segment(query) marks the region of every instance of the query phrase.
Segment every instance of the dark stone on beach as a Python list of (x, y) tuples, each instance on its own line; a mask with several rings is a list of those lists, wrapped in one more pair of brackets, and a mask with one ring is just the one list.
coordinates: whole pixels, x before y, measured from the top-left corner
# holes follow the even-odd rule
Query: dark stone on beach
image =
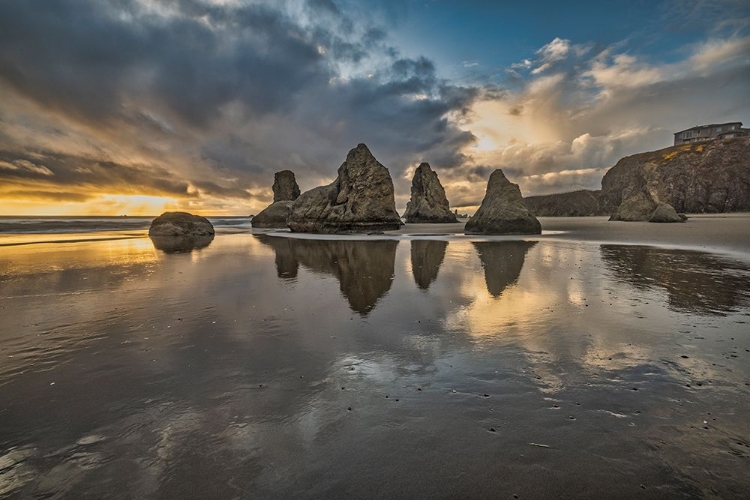
[(302, 194), (292, 205), (288, 223), (291, 230), (295, 232), (330, 233), (349, 233), (382, 231), (399, 229), (403, 224), (395, 208), (394, 186), (388, 169), (378, 162), (364, 144), (360, 144), (348, 153), (346, 160), (339, 168), (337, 179), (329, 185), (315, 188)]
[(291, 207), (296, 199), (300, 196), (300, 189), (296, 182), (294, 173), (289, 170), (286, 170), (275, 173), (274, 178), (274, 183), (272, 188), (274, 193), (273, 203), (254, 217), (252, 221), (252, 226), (256, 228), (287, 228), (287, 220), (291, 211)]
[(682, 222), (688, 219), (679, 216), (671, 205), (664, 203), (659, 203), (654, 211), (651, 215), (649, 222), (661, 223)]
[(408, 223), (458, 223), (456, 215), (450, 211), (449, 204), (442, 186), (437, 175), (426, 162), (419, 165), (414, 174), (411, 187), (411, 198), (407, 205), (404, 217)]
[(213, 236), (215, 233), (213, 226), (206, 218), (185, 212), (165, 212), (153, 220), (149, 229), (149, 236), (185, 236), (194, 237)]
[(479, 209), (467, 222), (465, 228), (465, 234), (541, 234), (541, 225), (534, 215), (524, 206), (520, 188), (506, 179), (502, 171), (498, 169), (491, 174), (488, 184), (486, 194)]

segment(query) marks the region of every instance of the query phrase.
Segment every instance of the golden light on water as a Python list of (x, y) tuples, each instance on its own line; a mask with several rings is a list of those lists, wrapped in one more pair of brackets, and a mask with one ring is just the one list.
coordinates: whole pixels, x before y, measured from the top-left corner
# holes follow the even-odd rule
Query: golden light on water
[(135, 195), (91, 194), (85, 201), (64, 201), (42, 200), (34, 198), (5, 199), (0, 201), (0, 215), (55, 216), (92, 215), (101, 216), (118, 216), (122, 215), (135, 216), (146, 216), (157, 215), (165, 211), (184, 209), (184, 201), (175, 198), (155, 196)]

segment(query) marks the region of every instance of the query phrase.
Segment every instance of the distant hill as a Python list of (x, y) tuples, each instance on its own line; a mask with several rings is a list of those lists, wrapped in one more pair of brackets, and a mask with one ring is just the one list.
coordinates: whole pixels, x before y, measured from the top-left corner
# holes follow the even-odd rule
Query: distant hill
[(609, 215), (615, 212), (624, 199), (629, 198), (634, 191), (645, 188), (654, 198), (672, 205), (677, 212), (696, 213), (713, 213), (750, 211), (750, 138), (733, 138), (694, 144), (674, 146), (656, 151), (636, 154), (620, 159), (603, 177), (601, 191), (580, 191), (524, 198), (524, 204), (537, 216)]
[(523, 203), (529, 210), (537, 216), (581, 216), (604, 215), (599, 208), (599, 198), (601, 191), (581, 190), (578, 191), (540, 196), (533, 196), (524, 198)]

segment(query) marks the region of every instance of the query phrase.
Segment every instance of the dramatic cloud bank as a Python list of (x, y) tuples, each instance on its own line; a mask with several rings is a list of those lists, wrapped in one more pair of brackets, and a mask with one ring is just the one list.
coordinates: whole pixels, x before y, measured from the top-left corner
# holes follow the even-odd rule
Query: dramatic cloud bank
[[(0, 213), (154, 213), (169, 207), (204, 213), (255, 213), (270, 202), (274, 171), (293, 169), (303, 190), (331, 180), (349, 148), (364, 141), (395, 178), (399, 210), (407, 204), (410, 176), (418, 162), (429, 161), (439, 172), (453, 206), (470, 209), (481, 201), (489, 172), (499, 167), (529, 195), (599, 186), (602, 173), (623, 155), (670, 145), (672, 132), (701, 121), (749, 120), (750, 46), (746, 19), (721, 17), (717, 31), (701, 43), (681, 48), (668, 63), (629, 52), (627, 42), (605, 47), (556, 37), (507, 68), (502, 83), (484, 84), (444, 79), (433, 58), (409, 55), (392, 41), (392, 25), (408, 12), (399, 2), (382, 1), (364, 5), (354, 1), (314, 0), (283, 1), (121, 0), (111, 3), (92, 0), (5, 0), (0, 7)], [(481, 72), (480, 63), (465, 60), (463, 66)]]

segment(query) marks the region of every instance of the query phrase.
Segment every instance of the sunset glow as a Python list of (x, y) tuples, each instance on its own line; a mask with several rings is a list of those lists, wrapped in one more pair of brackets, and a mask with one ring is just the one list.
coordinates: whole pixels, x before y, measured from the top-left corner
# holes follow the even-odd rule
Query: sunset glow
[[(347, 151), (363, 141), (392, 174), (399, 212), (406, 207), (413, 167), (426, 160), (439, 175), (452, 207), (467, 210), (480, 204), (490, 172), (498, 168), (528, 196), (581, 189), (599, 189), (603, 173), (623, 156), (670, 146), (673, 132), (700, 123), (748, 120), (750, 107), (745, 95), (750, 83), (750, 14), (744, 2), (724, 0), (682, 8), (679, 3), (657, 2), (634, 9), (627, 3), (588, 7), (585, 17), (561, 3), (543, 6), (549, 18), (563, 20), (559, 26), (539, 24), (535, 6), (499, 3), (407, 2), (397, 9), (386, 2), (289, 1), (101, 2), (78, 0), (53, 9), (42, 0), (0, 2), (0, 62), (0, 215), (146, 215), (177, 209), (206, 214), (246, 215), (259, 212), (272, 201), (273, 173), (290, 168), (304, 191), (332, 180)], [(93, 44), (104, 32), (112, 35), (106, 43)], [(648, 43), (639, 35), (642, 31), (654, 34)]]

